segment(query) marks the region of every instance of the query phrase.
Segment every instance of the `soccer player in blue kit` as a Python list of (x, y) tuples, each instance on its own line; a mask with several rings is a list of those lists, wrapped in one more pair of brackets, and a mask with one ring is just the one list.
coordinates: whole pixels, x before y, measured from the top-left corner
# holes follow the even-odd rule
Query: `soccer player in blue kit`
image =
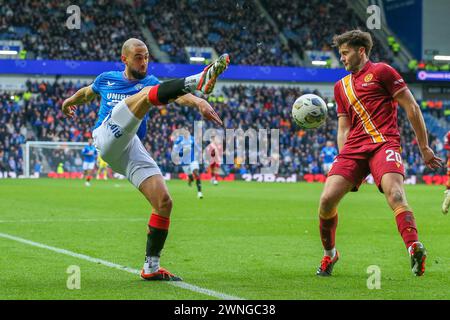
[[(203, 196), (200, 175), (200, 167), (195, 155), (197, 154), (201, 154), (201, 148), (195, 142), (194, 137), (190, 135), (186, 137), (187, 136), (179, 135), (174, 142), (174, 150), (180, 157), (182, 168), (184, 172), (188, 177), (188, 185), (191, 186), (193, 181), (196, 180), (197, 192), (197, 197), (201, 200)], [(190, 154), (185, 154), (182, 152), (190, 150)]]
[(327, 141), (325, 146), (323, 147), (321, 151), (320, 156), (322, 158), (323, 164), (323, 170), (325, 175), (327, 175), (331, 168), (333, 162), (338, 153), (338, 152), (332, 141)]
[(88, 145), (86, 146), (82, 149), (83, 163), (82, 165), (84, 173), (84, 176), (86, 180), (85, 185), (89, 187), (90, 185), (90, 180), (92, 179), (97, 153), (95, 146), (92, 145), (92, 139), (88, 139)]
[(134, 38), (126, 40), (122, 47), (121, 60), (126, 66), (123, 72), (113, 71), (100, 74), (95, 80), (93, 84), (80, 89), (72, 96), (64, 101), (62, 107), (63, 113), (71, 119), (75, 114), (76, 107), (92, 100), (97, 95), (101, 96), (100, 110), (98, 116), (98, 120), (93, 131), (94, 144), (102, 157), (115, 172), (125, 175), (132, 184), (142, 193), (152, 206), (153, 210), (148, 225), (148, 231), (145, 261), (141, 273), (141, 279), (153, 280), (181, 281), (181, 278), (160, 267), (160, 255), (165, 243), (168, 232), (172, 207), (172, 200), (159, 168), (142, 144), (141, 140), (146, 134), (146, 128), (148, 112), (152, 106), (163, 105), (173, 101), (179, 104), (197, 108), (204, 118), (213, 121), (222, 127), (222, 121), (206, 100), (199, 98), (192, 94), (197, 90), (207, 94), (212, 93), (217, 77), (228, 67), (229, 59), (228, 55), (224, 54), (198, 74), (184, 78), (171, 80), (160, 83), (156, 77), (147, 74), (149, 55), (147, 47), (143, 42)]

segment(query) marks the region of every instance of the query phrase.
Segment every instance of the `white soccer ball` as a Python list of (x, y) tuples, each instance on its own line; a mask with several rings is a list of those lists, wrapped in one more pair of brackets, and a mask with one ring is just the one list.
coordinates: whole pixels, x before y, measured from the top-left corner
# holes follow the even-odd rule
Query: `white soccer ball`
[(314, 94), (304, 94), (297, 99), (294, 103), (292, 109), (292, 116), (295, 123), (300, 127), (306, 129), (314, 129), (319, 127), (325, 122), (327, 115), (328, 110), (325, 101), (320, 97)]

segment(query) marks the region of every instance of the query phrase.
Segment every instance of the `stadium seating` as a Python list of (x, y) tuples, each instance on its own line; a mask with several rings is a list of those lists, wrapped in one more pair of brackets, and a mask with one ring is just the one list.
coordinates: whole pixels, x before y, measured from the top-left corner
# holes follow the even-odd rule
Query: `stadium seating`
[[(222, 94), (218, 97), (210, 96), (210, 101), (224, 121), (226, 128), (240, 128), (244, 130), (251, 128), (279, 128), (281, 162), (279, 174), (289, 174), (322, 173), (320, 152), (327, 140), (335, 141), (337, 126), (335, 108), (329, 108), (329, 118), (325, 126), (317, 130), (307, 131), (300, 130), (291, 122), (290, 107), (295, 99), (303, 93), (320, 93), (305, 89), (282, 87), (272, 87), (236, 85), (224, 87)], [(60, 110), (63, 98), (72, 94), (84, 84), (68, 82), (53, 83), (28, 81), (26, 92), (12, 94), (5, 92), (0, 93), (0, 171), (6, 168), (19, 174), (23, 174), (23, 156), (21, 146), (26, 140), (63, 141), (85, 142), (91, 135), (91, 129), (95, 124), (99, 101), (95, 100), (91, 103), (79, 108), (75, 118), (70, 120), (65, 118)], [(187, 107), (173, 104), (151, 109), (148, 127), (149, 132), (143, 143), (161, 167), (163, 172), (181, 172), (181, 168), (173, 164), (171, 160), (172, 143), (169, 138), (172, 132), (177, 128), (186, 127), (193, 133), (193, 121), (202, 119), (199, 113)], [(408, 174), (423, 173), (427, 172), (420, 157), (412, 129), (409, 124), (403, 111), (399, 108), (399, 118), (403, 147), (403, 156)], [(260, 173), (261, 165), (236, 164), (223, 166), (223, 171), (235, 173)], [(75, 162), (80, 160), (59, 154), (54, 166), (63, 161), (67, 171), (76, 166)], [(431, 137), (431, 145), (437, 153), (442, 156), (442, 138)], [(423, 109), (427, 116), (444, 118), (443, 114), (433, 114), (427, 109)], [(214, 126), (210, 123), (205, 123), (207, 129)]]
[[(216, 2), (204, 0), (194, 1), (177, 1), (173, 0), (165, 1), (152, 1), (143, 1), (138, 10), (145, 18), (146, 23), (162, 50), (168, 53), (173, 62), (184, 63), (189, 62), (184, 50), (185, 46), (212, 47), (219, 53), (228, 52), (233, 59), (233, 64), (256, 65), (295, 65), (290, 49), (282, 44), (277, 33), (264, 16), (260, 14), (253, 1), (222, 1), (218, 7)], [(175, 6), (178, 10), (172, 10)]]
[[(131, 4), (119, 1), (84, 2), (81, 6), (83, 20), (80, 30), (68, 30), (64, 24), (69, 15), (65, 12), (70, 3), (66, 1), (47, 1), (44, 5), (34, 1), (18, 1), (6, 0), (0, 10), (0, 39), (22, 40), (27, 59), (53, 59), (118, 61), (122, 43), (129, 37), (145, 38), (140, 28), (148, 28), (162, 51), (166, 52), (173, 63), (189, 63), (185, 50), (185, 46), (212, 47), (219, 53), (226, 52), (230, 53), (234, 64), (253, 65), (272, 65), (277, 66), (296, 65), (295, 53), (302, 57), (305, 50), (329, 50), (333, 34), (348, 30), (349, 26), (363, 28), (365, 24), (348, 8), (345, 1), (341, 0), (333, 5), (325, 1), (294, 1), (282, 0), (274, 2), (267, 0), (260, 1), (289, 43), (283, 44), (280, 35), (253, 1), (222, 1), (219, 8), (215, 2), (206, 0), (190, 1), (186, 0), (178, 1), (145, 0), (135, 1)], [(375, 38), (375, 44), (372, 54), (372, 60), (392, 63), (393, 55), (391, 51), (386, 52)]]
[[(332, 40), (334, 34), (339, 34), (353, 28), (366, 29), (365, 24), (347, 5), (346, 0), (339, 0), (334, 2), (318, 0), (303, 0), (297, 1), (281, 0), (277, 1), (261, 0), (262, 3), (271, 14), (281, 31), (289, 40), (289, 45), (300, 53), (303, 58), (305, 50), (331, 50)], [(376, 39), (373, 36), (374, 46), (371, 55), (371, 59), (376, 62), (381, 61), (392, 64), (393, 56), (391, 52), (386, 52)]]
[(22, 40), (27, 53), (27, 59), (52, 59), (85, 60), (116, 61), (120, 58), (120, 50), (123, 42), (130, 37), (144, 38), (134, 15), (133, 7), (120, 1), (84, 1), (82, 7), (82, 23), (80, 29), (67, 30), (65, 23), (69, 16), (66, 12), (67, 7), (72, 4), (67, 1), (46, 1), (45, 3), (37, 1), (16, 1), (8, 0), (2, 2), (1, 11), (6, 14), (0, 14), (0, 39)]

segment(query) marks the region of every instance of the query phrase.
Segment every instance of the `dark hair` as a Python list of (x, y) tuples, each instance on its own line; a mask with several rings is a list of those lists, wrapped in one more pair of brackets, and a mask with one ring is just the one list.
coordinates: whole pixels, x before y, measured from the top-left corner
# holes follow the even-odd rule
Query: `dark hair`
[(333, 46), (339, 48), (341, 45), (346, 44), (351, 47), (355, 48), (364, 47), (366, 53), (368, 57), (373, 46), (373, 42), (370, 33), (366, 32), (357, 29), (355, 30), (351, 30), (339, 35), (335, 35), (333, 38)]

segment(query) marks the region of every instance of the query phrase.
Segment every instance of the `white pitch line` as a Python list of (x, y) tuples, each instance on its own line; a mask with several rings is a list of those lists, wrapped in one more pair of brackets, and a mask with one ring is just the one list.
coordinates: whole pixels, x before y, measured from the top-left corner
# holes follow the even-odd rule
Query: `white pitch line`
[[(92, 222), (113, 222), (117, 221), (128, 222), (141, 222), (145, 223), (149, 220), (145, 218), (79, 218), (75, 219), (67, 218), (62, 218), (60, 219), (20, 219), (4, 220), (0, 220), (0, 224), (13, 223), (22, 223), (26, 224), (33, 223), (50, 223), (71, 222), (75, 223)], [(226, 217), (224, 218), (215, 218), (214, 221), (235, 221), (244, 222), (251, 221), (249, 222), (266, 221), (266, 217), (254, 217), (250, 218), (234, 217)], [(309, 215), (301, 217), (297, 216), (288, 218), (284, 217), (277, 217), (271, 219), (276, 219), (285, 220), (287, 219), (295, 221), (303, 221), (316, 220), (316, 216)], [(209, 220), (209, 217), (201, 218), (189, 218), (177, 217), (176, 220), (179, 221), (204, 221)], [(364, 220), (387, 220), (392, 219), (388, 216), (383, 216), (381, 217), (368, 217)]]
[(27, 219), (5, 220), (0, 220), (0, 223), (48, 223), (71, 222), (112, 222), (116, 221), (135, 222), (139, 222), (146, 221), (146, 219), (144, 218), (86, 218), (74, 219), (66, 218), (68, 219), (61, 218), (63, 219)]
[[(116, 264), (105, 260), (92, 257), (67, 250), (51, 246), (18, 237), (4, 233), (0, 233), (0, 237), (16, 241), (25, 244), (32, 246), (37, 247), (66, 255), (106, 266), (112, 268), (128, 272), (134, 274), (141, 275), (139, 270)], [(168, 281), (166, 283), (174, 286), (198, 293), (225, 300), (242, 300), (244, 299), (239, 297), (228, 295), (223, 293), (200, 287), (188, 283), (182, 282), (174, 282)]]

